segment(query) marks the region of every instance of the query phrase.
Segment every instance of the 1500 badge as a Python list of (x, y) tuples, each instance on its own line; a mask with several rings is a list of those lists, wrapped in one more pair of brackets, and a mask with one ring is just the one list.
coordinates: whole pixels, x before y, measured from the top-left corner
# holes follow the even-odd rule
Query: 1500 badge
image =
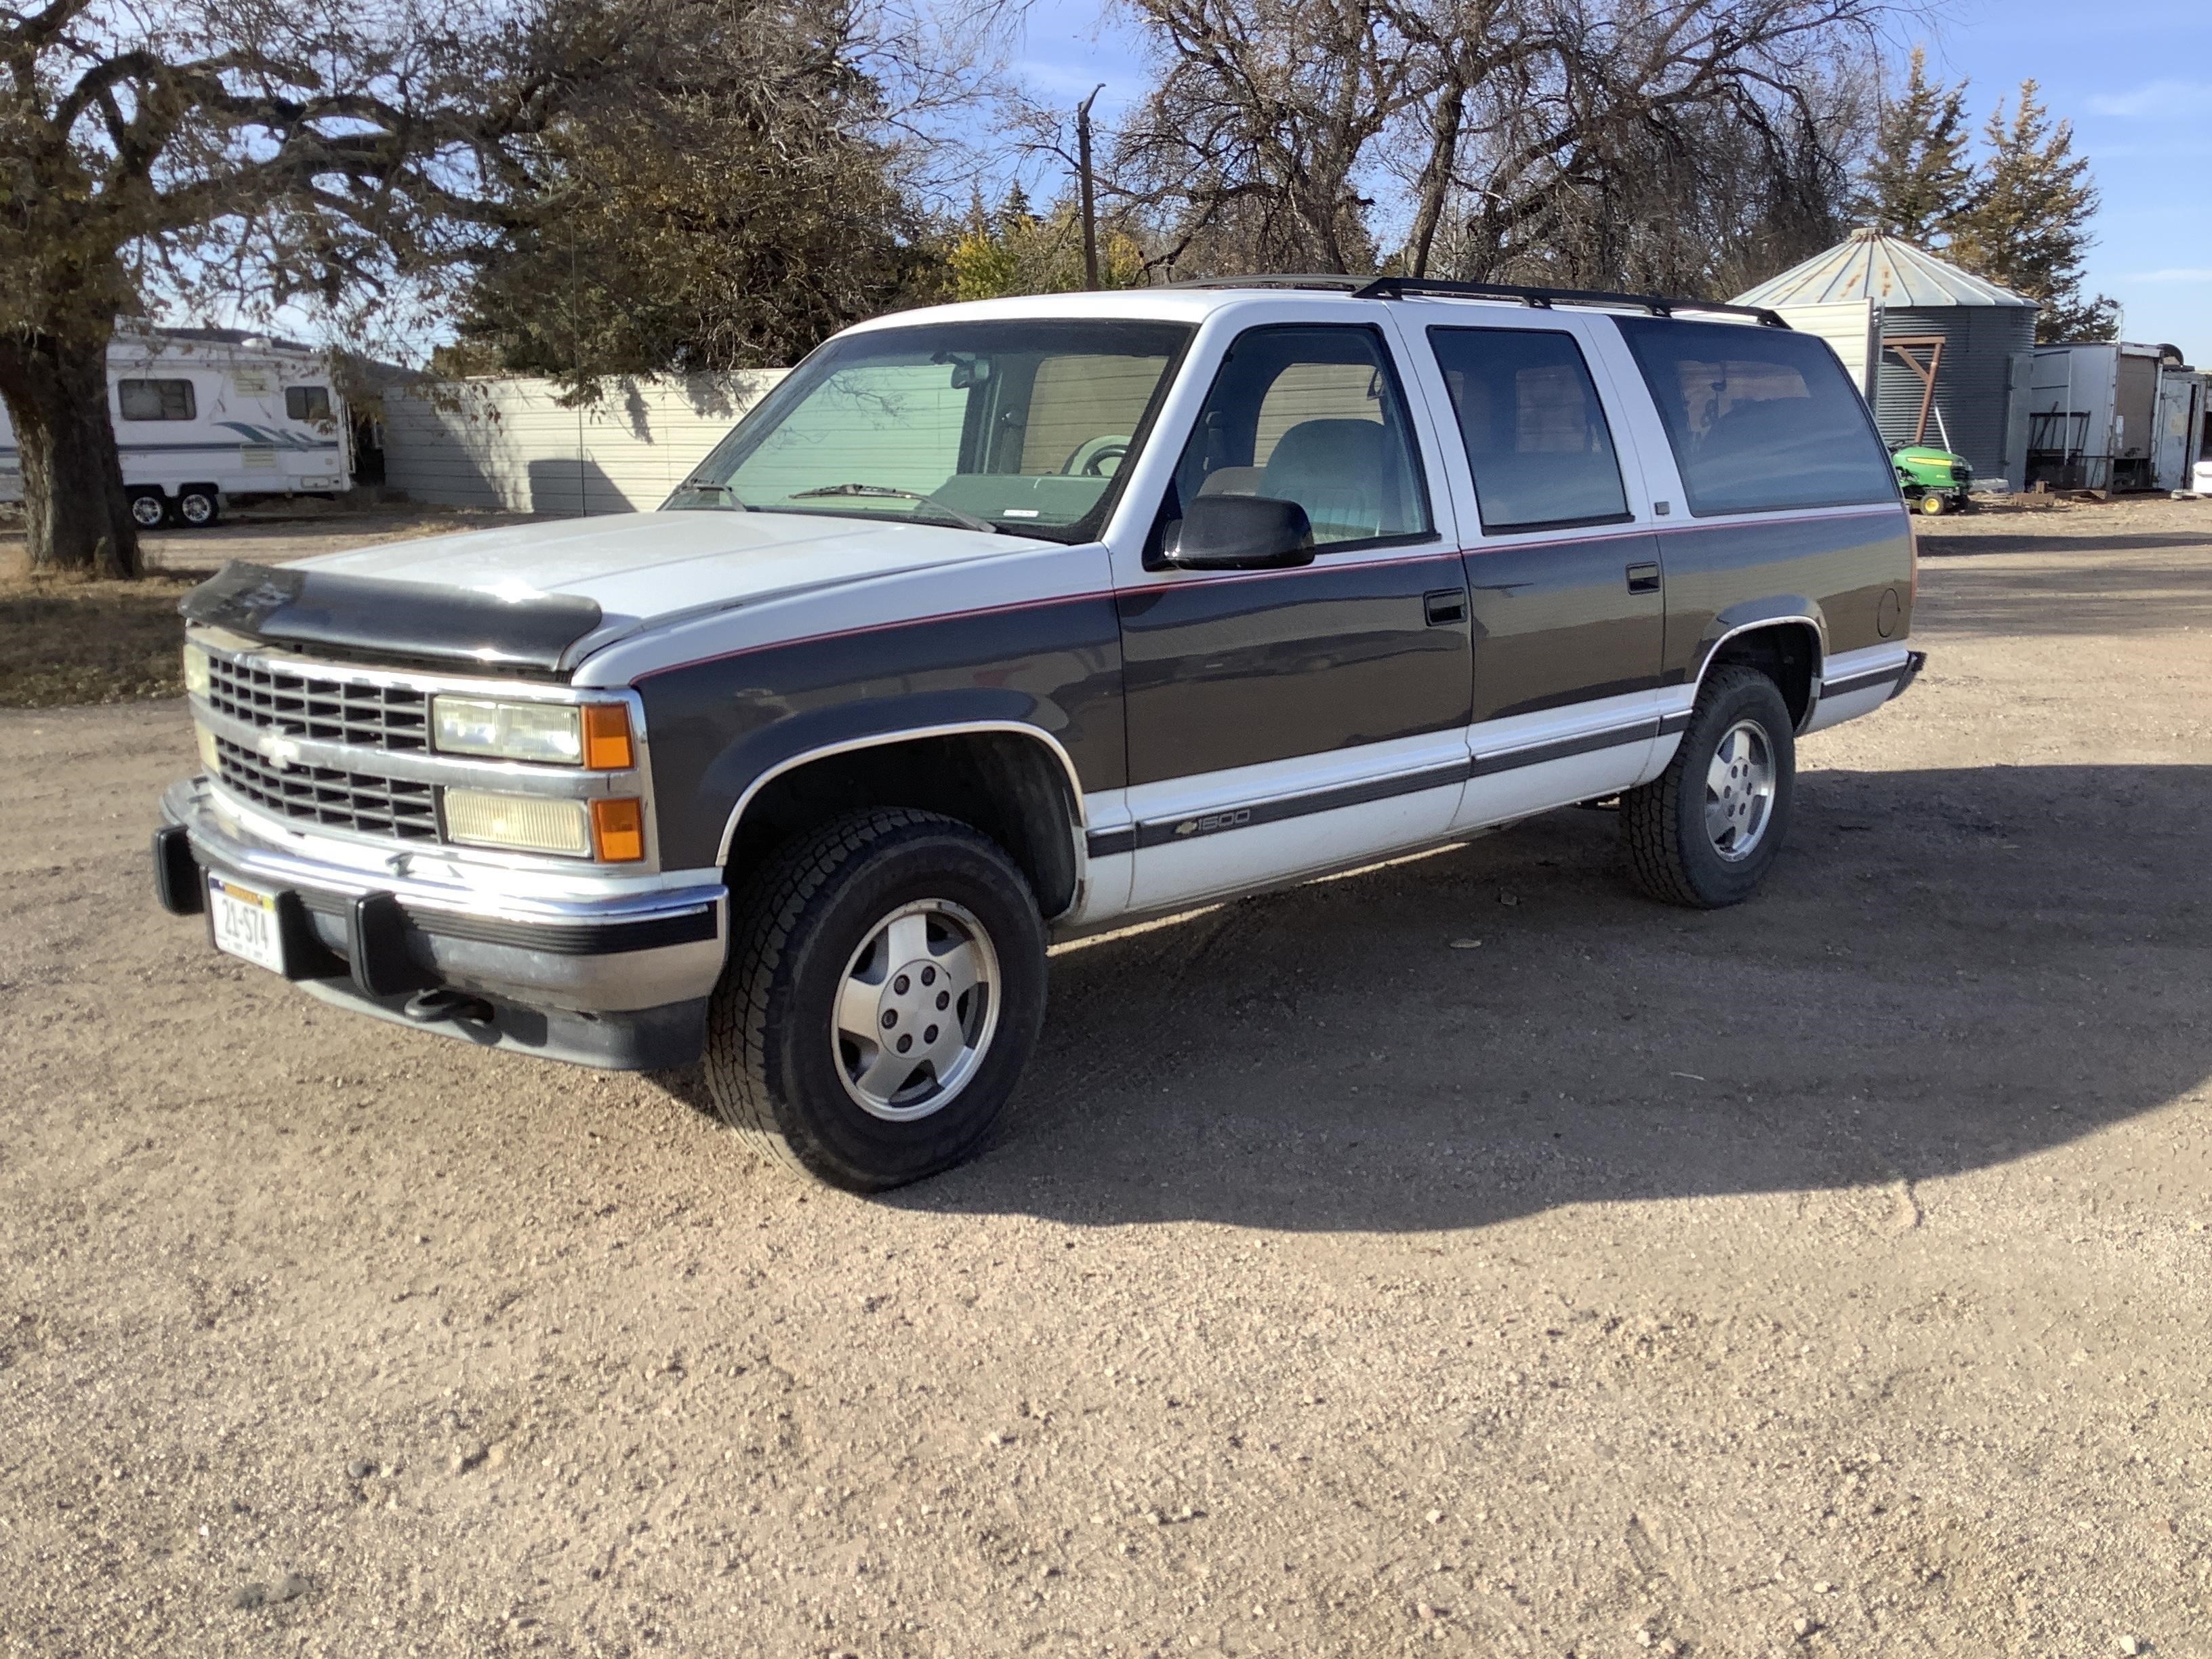
[(1178, 837), (1212, 833), (1242, 827), (1250, 823), (1252, 816), (1251, 809), (1238, 809), (1184, 820), (1176, 825), (1173, 833)]

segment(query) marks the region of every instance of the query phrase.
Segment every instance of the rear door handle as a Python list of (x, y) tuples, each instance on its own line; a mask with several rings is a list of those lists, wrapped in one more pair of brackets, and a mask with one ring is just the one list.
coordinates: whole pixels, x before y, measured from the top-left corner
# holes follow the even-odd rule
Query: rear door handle
[(1459, 589), (1431, 591), (1423, 596), (1425, 621), (1431, 626), (1449, 626), (1463, 621), (1467, 614), (1465, 592)]
[(1626, 568), (1627, 590), (1633, 593), (1656, 592), (1662, 588), (1662, 567), (1656, 562), (1630, 564)]

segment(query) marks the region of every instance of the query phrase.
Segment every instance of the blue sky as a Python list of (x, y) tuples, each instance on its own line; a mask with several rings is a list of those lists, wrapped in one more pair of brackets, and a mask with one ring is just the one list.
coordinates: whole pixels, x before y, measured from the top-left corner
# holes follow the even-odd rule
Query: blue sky
[[(2206, 0), (2135, 0), (2108, 13), (2083, 7), (2075, 0), (1954, 0), (1930, 27), (1899, 37), (1929, 42), (1932, 68), (1950, 80), (1970, 79), (1969, 103), (1977, 129), (2001, 94), (2009, 100), (2022, 78), (2035, 77), (2053, 114), (2073, 120), (2077, 151), (2088, 156), (2104, 198), (2087, 264), (2089, 286), (2124, 303), (2125, 338), (2178, 344), (2196, 365), (2212, 368), (2212, 4)], [(1096, 109), (1104, 123), (1142, 90), (1143, 66), (1138, 43), (1125, 29), (1105, 21), (1102, 0), (1036, 0), (1015, 55), (1017, 69), (1036, 97), (1072, 106), (1101, 81), (1107, 84)]]

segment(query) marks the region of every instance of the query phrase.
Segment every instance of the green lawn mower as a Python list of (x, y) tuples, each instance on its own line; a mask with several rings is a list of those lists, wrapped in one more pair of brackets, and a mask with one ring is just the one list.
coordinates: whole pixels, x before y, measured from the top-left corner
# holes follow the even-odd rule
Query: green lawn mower
[(1917, 511), (1931, 516), (1967, 510), (1972, 476), (1970, 465), (1961, 456), (1931, 444), (1896, 445), (1891, 451), (1905, 501)]

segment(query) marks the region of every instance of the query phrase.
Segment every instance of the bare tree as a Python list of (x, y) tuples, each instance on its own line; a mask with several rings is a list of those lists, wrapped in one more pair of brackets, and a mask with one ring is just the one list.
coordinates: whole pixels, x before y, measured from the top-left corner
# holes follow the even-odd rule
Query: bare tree
[(1118, 193), (1162, 215), (1168, 240), (1161, 261), (1171, 266), (1213, 265), (1232, 248), (1267, 269), (1346, 270), (1370, 265), (1374, 253), (1362, 180), (1376, 142), (1407, 106), (1421, 69), (1394, 20), (1389, 0), (1125, 0), (1151, 39), (1159, 78), (1150, 99), (1121, 133), (1114, 157)]
[(39, 7), (0, 3), (0, 386), (19, 434), (33, 565), (133, 576), (140, 567), (107, 406), (105, 354), (118, 318), (141, 310), (150, 289), (226, 283), (276, 303), (301, 297), (330, 304), (358, 287), (386, 284), (447, 255), (473, 217), (487, 135), (532, 125), (560, 76), (516, 60), (489, 19), (425, 0), (293, 8), (265, 0), (181, 0), (152, 11), (117, 0), (48, 0)]
[[(373, 314), (429, 332), (468, 276), (538, 247), (562, 212), (600, 210), (606, 356), (680, 358), (675, 337), (705, 328), (703, 351), (715, 362), (781, 352), (881, 295), (866, 279), (823, 295), (845, 233), (897, 220), (882, 161), (901, 137), (924, 139), (975, 78), (942, 70), (964, 45), (910, 0), (0, 0), (0, 387), (19, 431), (33, 563), (130, 576), (140, 567), (107, 406), (104, 354), (118, 322), (161, 302), (264, 313), (288, 304), (322, 314), (334, 335), (357, 337)], [(742, 245), (676, 291), (641, 294), (636, 278), (681, 272), (690, 255), (733, 239)], [(821, 255), (804, 271), (778, 262), (794, 240)], [(746, 293), (756, 301), (749, 325), (726, 302)], [(637, 301), (629, 338), (617, 312)]]
[[(1430, 275), (1443, 248), (1455, 275), (1493, 278), (1535, 265), (1589, 281), (1651, 264), (1632, 245), (1693, 204), (1701, 230), (1726, 231), (1748, 217), (1765, 235), (1793, 215), (1827, 228), (1847, 183), (1835, 92), (1868, 48), (1881, 0), (1664, 0), (1656, 7), (1584, 0), (1122, 0), (1152, 43), (1159, 79), (1115, 152), (1119, 185), (1163, 220), (1163, 253), (1186, 269), (1218, 252), (1272, 268), (1391, 269)], [(1625, 206), (1646, 234), (1606, 240)]]

